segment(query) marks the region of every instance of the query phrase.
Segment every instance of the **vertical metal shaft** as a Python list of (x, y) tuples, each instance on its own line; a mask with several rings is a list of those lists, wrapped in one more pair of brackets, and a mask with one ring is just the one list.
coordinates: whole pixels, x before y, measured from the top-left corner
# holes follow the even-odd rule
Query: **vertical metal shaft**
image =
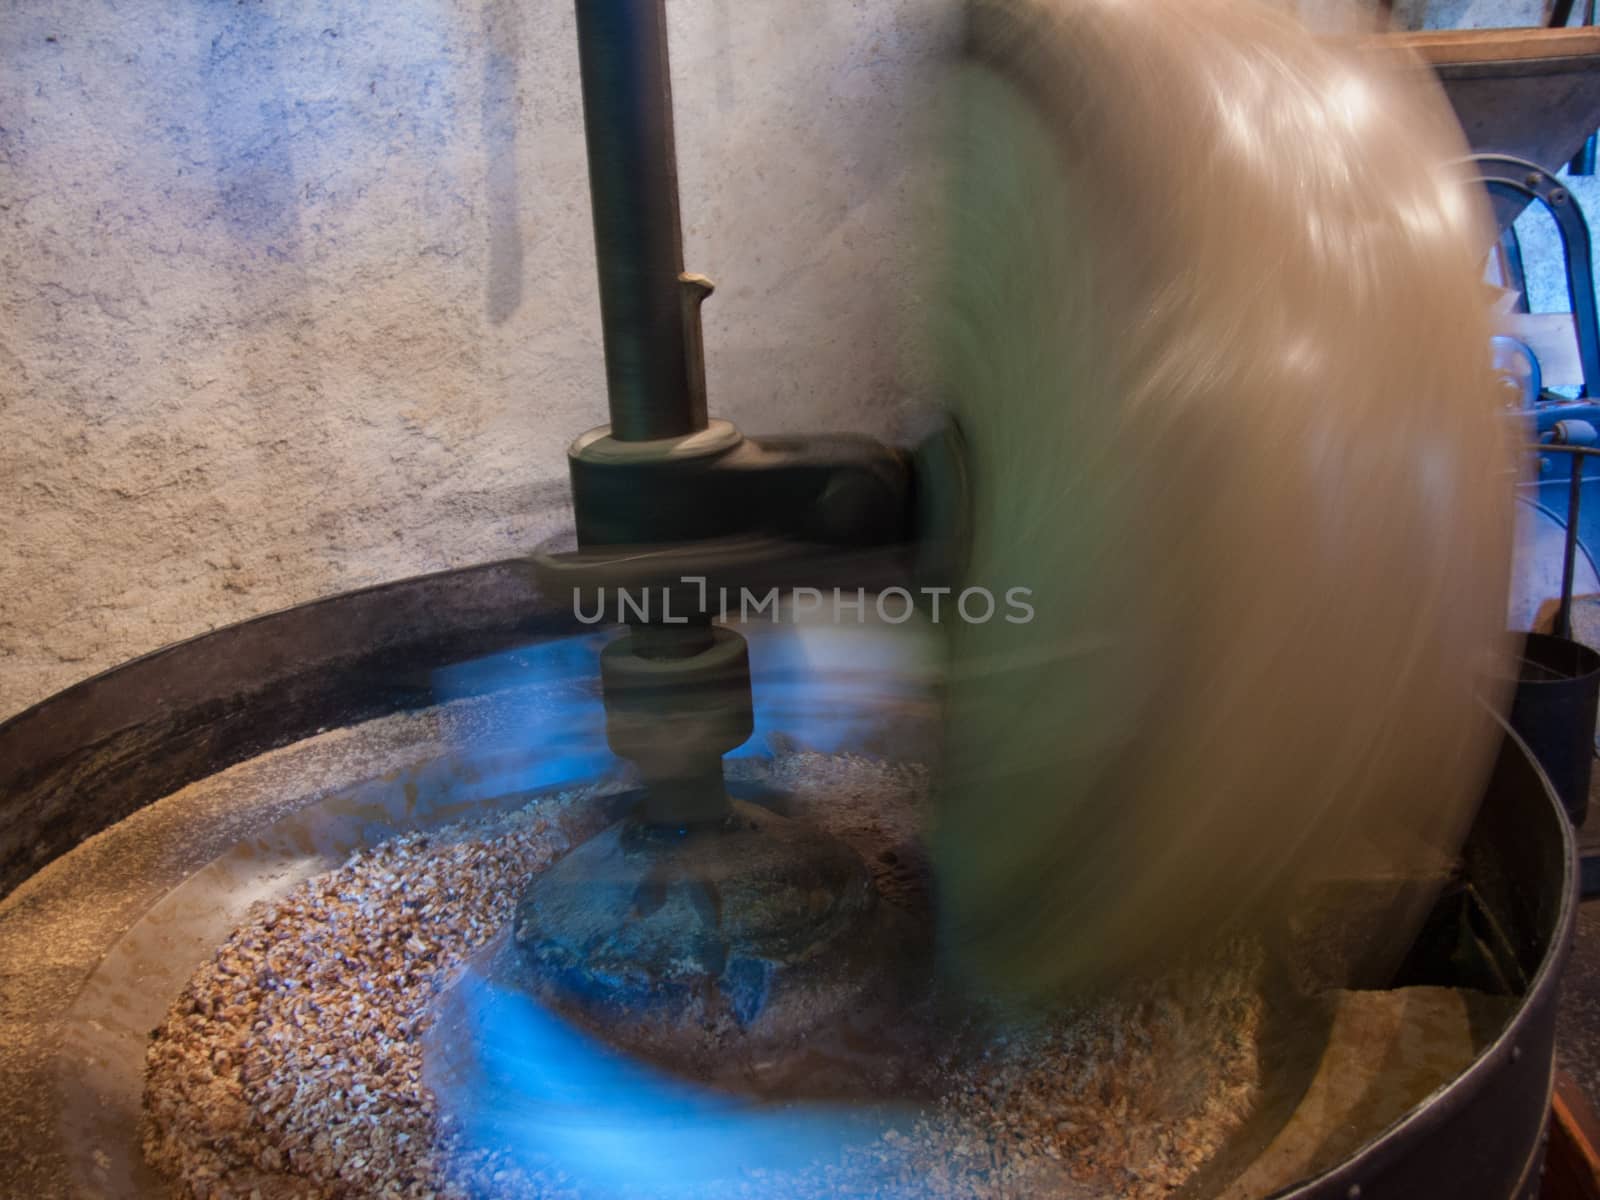
[(688, 322), (697, 320), (694, 304), (685, 305), (681, 235), (664, 0), (575, 0), (591, 198), (599, 282), (612, 436), (626, 442), (679, 436), (706, 428), (705, 395), (691, 353)]
[(1572, 639), (1571, 614), (1573, 585), (1585, 455), (1580, 451), (1569, 452), (1570, 466), (1567, 524), (1564, 541), (1562, 579), (1556, 626), (1557, 636)]

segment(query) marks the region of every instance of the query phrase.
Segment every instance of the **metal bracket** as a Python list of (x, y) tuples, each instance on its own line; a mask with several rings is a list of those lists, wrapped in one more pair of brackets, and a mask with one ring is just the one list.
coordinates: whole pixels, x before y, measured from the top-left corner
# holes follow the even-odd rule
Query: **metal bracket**
[(1468, 160), (1478, 179), (1492, 194), (1541, 202), (1554, 219), (1562, 242), (1570, 303), (1575, 322), (1583, 379), (1582, 396), (1594, 396), (1600, 384), (1600, 313), (1597, 308), (1589, 229), (1579, 204), (1559, 178), (1535, 163), (1505, 155), (1478, 155)]

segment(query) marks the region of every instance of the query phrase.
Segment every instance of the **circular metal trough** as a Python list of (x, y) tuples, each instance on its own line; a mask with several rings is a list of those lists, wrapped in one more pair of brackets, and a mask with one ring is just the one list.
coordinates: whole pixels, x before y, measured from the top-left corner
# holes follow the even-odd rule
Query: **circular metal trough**
[[(74, 686), (0, 724), (0, 896), (0, 923), (26, 915), (32, 878), (58, 858), (162, 798), (244, 762), (323, 733), (438, 704), (440, 672), (464, 662), (585, 631), (562, 605), (542, 596), (522, 562), (499, 562), (393, 583), (275, 613), (160, 650)], [(1334, 1167), (1274, 1194), (1299, 1200), (1408, 1200), (1433, 1196), (1469, 1200), (1536, 1197), (1553, 1068), (1556, 993), (1576, 914), (1573, 842), (1558, 800), (1521, 741), (1508, 731), (1461, 861), (1447, 941), (1468, 933), (1503, 990), (1516, 997), (1514, 1014), (1467, 1070)], [(43, 1137), (27, 1118), (35, 1108), (62, 1104), (59, 1079), (41, 1077), (10, 1049), (0, 1053), (0, 1193), (43, 1197), (94, 1194), (94, 1186), (72, 1170), (60, 1127)], [(85, 961), (63, 953), (60, 970), (25, 978), (0, 962), (0, 1021), (17, 1031), (30, 1029), (30, 1006), (48, 1002), (65, 1013), (99, 960)], [(1201, 1172), (1183, 1194), (1200, 1196), (1225, 1190), (1254, 1146), (1264, 1145), (1286, 1118), (1281, 1110), (1254, 1123), (1224, 1160)], [(1481, 987), (1481, 977), (1452, 979), (1461, 962), (1422, 945), (1409, 961), (1410, 982)], [(515, 684), (503, 673), (486, 672), (469, 685), (488, 692)], [(1310, 1079), (1292, 1074), (1278, 1088), (1290, 1100)]]

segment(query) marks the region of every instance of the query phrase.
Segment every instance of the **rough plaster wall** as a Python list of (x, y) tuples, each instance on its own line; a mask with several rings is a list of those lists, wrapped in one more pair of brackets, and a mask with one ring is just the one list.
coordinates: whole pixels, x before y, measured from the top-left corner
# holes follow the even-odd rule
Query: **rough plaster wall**
[[(1396, 27), (1406, 29), (1434, 29), (1522, 27), (1547, 24), (1552, 0), (1395, 0), (1392, 16)], [(1581, 24), (1582, 4), (1573, 6), (1578, 10)]]
[[(0, 16), (0, 599), (0, 717), (131, 656), (232, 621), (352, 587), (522, 552), (564, 522), (564, 444), (605, 417), (571, 0), (329, 0), (170, 4), (155, 0), (11, 3)], [(906, 390), (898, 332), (915, 301), (909, 233), (933, 183), (926, 139), (936, 61), (955, 31), (955, 5), (941, 0), (671, 0), (670, 13), (687, 263), (721, 285), (704, 312), (713, 409), (750, 431), (819, 428), (890, 432)]]

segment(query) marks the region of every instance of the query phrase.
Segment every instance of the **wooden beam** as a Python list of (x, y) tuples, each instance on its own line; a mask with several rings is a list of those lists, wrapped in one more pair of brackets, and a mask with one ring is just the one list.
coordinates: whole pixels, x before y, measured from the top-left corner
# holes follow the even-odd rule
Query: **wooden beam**
[(1380, 34), (1376, 39), (1381, 44), (1411, 49), (1433, 66), (1446, 64), (1520, 62), (1542, 59), (1568, 59), (1600, 55), (1600, 27), (1573, 27), (1557, 29), (1533, 28), (1455, 30), (1429, 30)]

